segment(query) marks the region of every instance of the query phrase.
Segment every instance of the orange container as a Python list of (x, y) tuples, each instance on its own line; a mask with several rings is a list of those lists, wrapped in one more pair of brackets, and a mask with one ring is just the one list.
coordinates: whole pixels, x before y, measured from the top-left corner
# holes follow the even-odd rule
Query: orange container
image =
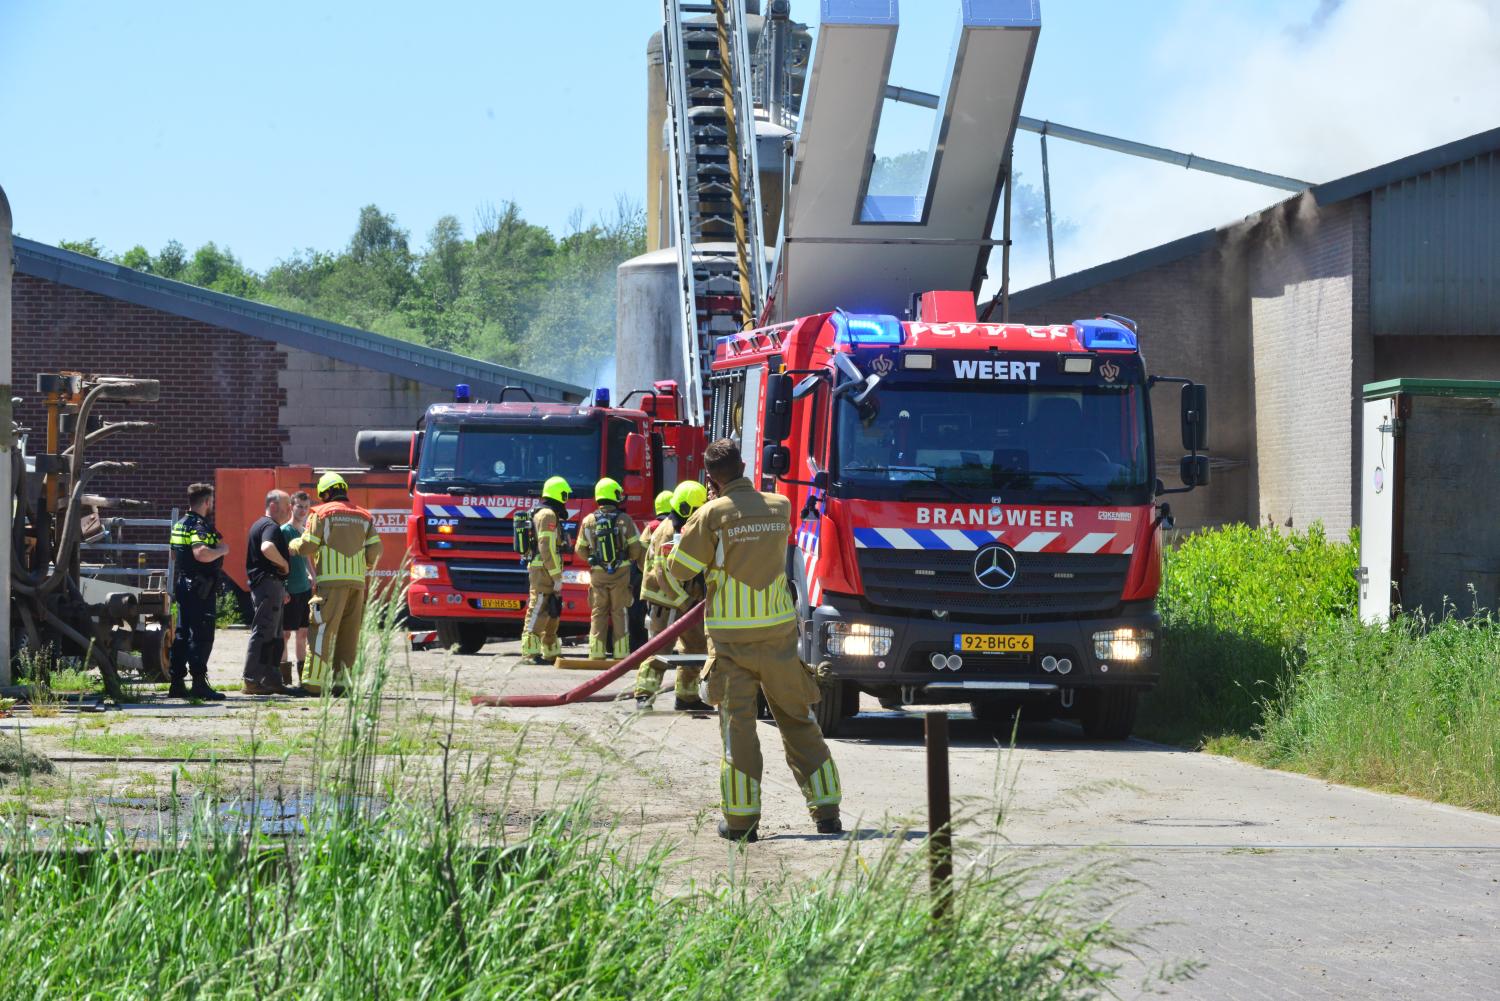
[[(315, 508), (319, 502), (314, 492), (317, 480), (326, 470), (305, 465), (273, 468), (220, 469), (216, 471), (216, 527), (232, 548), (224, 564), (225, 573), (242, 590), (249, 590), (245, 569), (245, 551), (250, 525), (264, 513), (266, 494), (273, 489), (285, 490), (290, 494), (302, 490), (310, 494)], [(338, 469), (349, 484), (349, 499), (372, 513), (383, 543), (383, 552), (376, 569), (376, 576), (386, 579), (398, 579), (406, 553), (406, 524), (411, 509), (406, 470)]]

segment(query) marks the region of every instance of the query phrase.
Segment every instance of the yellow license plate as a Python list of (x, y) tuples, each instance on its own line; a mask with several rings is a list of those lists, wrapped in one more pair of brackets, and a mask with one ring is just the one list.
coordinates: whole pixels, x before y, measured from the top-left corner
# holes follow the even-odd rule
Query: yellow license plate
[(483, 598), (478, 600), (478, 608), (483, 609), (512, 610), (520, 610), (524, 604), (520, 599), (508, 598)]
[(957, 634), (954, 638), (954, 648), (955, 652), (976, 653), (1031, 653), (1034, 649), (1034, 636), (1027, 634)]

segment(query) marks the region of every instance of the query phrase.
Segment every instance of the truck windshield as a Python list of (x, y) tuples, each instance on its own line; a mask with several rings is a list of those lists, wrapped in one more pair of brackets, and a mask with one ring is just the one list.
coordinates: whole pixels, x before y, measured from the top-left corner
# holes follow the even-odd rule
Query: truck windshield
[(600, 440), (598, 427), (564, 427), (541, 429), (534, 426), (521, 427), (476, 422), (468, 424), (440, 424), (430, 428), (423, 446), (418, 478), (423, 486), (439, 490), (449, 487), (536, 492), (547, 478), (554, 475), (563, 476), (576, 492), (592, 486), (600, 474)]
[(838, 405), (834, 480), (842, 494), (873, 499), (910, 500), (943, 497), (978, 502), (1145, 503), (1149, 498), (1152, 475), (1147, 444), (1144, 392), (1140, 385), (999, 387), (928, 383), (879, 386), (861, 410), (852, 405)]

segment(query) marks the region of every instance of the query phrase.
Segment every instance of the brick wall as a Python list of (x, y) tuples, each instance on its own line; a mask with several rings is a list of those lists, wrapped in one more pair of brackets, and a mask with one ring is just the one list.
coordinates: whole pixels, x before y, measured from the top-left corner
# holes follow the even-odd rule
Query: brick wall
[[(1135, 319), (1149, 372), (1186, 377), (1205, 383), (1209, 393), (1211, 454), (1232, 464), (1216, 471), (1209, 487), (1169, 498), (1178, 525), (1184, 529), (1248, 519), (1254, 515), (1254, 426), (1243, 263), (1236, 244), (1220, 241), (1210, 249), (1012, 313), (1012, 320), (1036, 324), (1065, 322), (1112, 312)], [(1183, 453), (1179, 428), (1180, 388), (1166, 383), (1152, 391), (1159, 475), (1168, 486), (1180, 485), (1175, 462)]]
[(156, 516), (185, 505), (185, 485), (196, 480), (213, 481), (217, 467), (270, 467), (293, 464), (348, 467), (356, 465), (353, 442), (356, 431), (365, 428), (411, 428), (429, 404), (451, 398), (451, 387), (430, 386), (302, 350), (18, 273), (14, 285), (13, 383), (22, 399), (17, 418), (34, 430), (27, 449), (34, 454), (45, 446), (45, 409), (35, 389), (37, 373), (68, 370), (160, 380), (161, 400), (154, 404), (105, 404), (95, 411), (109, 420), (147, 420), (158, 424), (156, 430), (128, 433), (90, 448), (90, 458), (138, 462), (136, 471), (107, 474), (94, 482), (98, 492), (147, 500)]
[(109, 420), (147, 420), (158, 424), (155, 430), (127, 433), (89, 448), (89, 458), (136, 461), (137, 470), (104, 475), (94, 483), (100, 492), (149, 500), (158, 516), (185, 505), (185, 485), (194, 480), (212, 481), (215, 468), (223, 466), (275, 466), (281, 461), (285, 437), (277, 418), (283, 395), (276, 379), (282, 362), (274, 343), (17, 273), (13, 289), (13, 383), (15, 395), (23, 398), (16, 415), (33, 433), (28, 449), (32, 454), (45, 448), (45, 410), (35, 390), (37, 374), (64, 370), (155, 379), (161, 381), (161, 401), (154, 404), (103, 404), (95, 411)]
[(1232, 234), (1247, 245), (1257, 447), (1258, 512), (1261, 519), (1302, 529), (1320, 519), (1332, 535), (1343, 537), (1358, 518), (1358, 388), (1373, 370), (1373, 347), (1368, 336), (1367, 293), (1362, 287), (1368, 272), (1368, 208), (1363, 198), (1320, 208), (1308, 194), (1263, 212)]

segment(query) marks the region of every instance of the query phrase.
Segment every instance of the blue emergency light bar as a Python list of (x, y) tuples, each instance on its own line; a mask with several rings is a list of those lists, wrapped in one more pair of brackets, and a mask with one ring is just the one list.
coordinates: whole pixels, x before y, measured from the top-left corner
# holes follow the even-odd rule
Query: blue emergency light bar
[(595, 389), (594, 400), (594, 405), (603, 408), (608, 408), (610, 405), (610, 390), (606, 387), (599, 387)]
[(1097, 318), (1077, 321), (1073, 324), (1079, 331), (1079, 341), (1086, 350), (1115, 350), (1138, 351), (1138, 343), (1135, 331), (1120, 322), (1110, 319)]
[(898, 317), (887, 314), (853, 314), (840, 309), (835, 312), (832, 319), (836, 333), (835, 342), (857, 346), (866, 345), (901, 345), (904, 341), (904, 329)]
[(470, 386), (467, 384), (456, 384), (454, 387), (454, 403), (465, 403), (470, 402)]

